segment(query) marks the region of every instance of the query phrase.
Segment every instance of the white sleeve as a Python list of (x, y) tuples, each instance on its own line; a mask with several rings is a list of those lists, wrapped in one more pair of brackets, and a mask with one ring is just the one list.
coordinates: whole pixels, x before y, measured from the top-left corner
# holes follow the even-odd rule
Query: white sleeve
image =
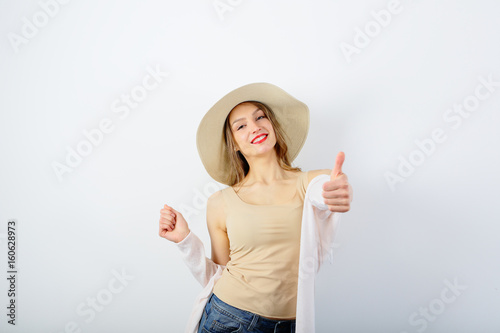
[(314, 178), (310, 183), (308, 187), (308, 198), (313, 206), (312, 213), (312, 217), (315, 222), (317, 231), (318, 261), (317, 271), (319, 271), (321, 265), (325, 259), (333, 249), (335, 238), (338, 233), (338, 229), (340, 225), (340, 220), (341, 214), (337, 212), (333, 212), (328, 209), (328, 205), (324, 204), (324, 199), (322, 195), (324, 183), (330, 180), (330, 176), (322, 174)]
[(201, 285), (205, 287), (213, 276), (216, 274), (219, 265), (222, 269), (226, 266), (216, 264), (205, 255), (205, 249), (203, 243), (195, 233), (191, 230), (189, 234), (181, 241), (175, 244), (181, 252), (181, 256), (184, 262), (190, 270), (192, 274)]
[(298, 287), (297, 294), (296, 333), (302, 333), (315, 332), (315, 277), (330, 250), (332, 249), (333, 243), (337, 230), (339, 224), (340, 214), (329, 210), (322, 196), (322, 185), (331, 178), (327, 175), (319, 175), (312, 179), (307, 188), (304, 202), (301, 232)]

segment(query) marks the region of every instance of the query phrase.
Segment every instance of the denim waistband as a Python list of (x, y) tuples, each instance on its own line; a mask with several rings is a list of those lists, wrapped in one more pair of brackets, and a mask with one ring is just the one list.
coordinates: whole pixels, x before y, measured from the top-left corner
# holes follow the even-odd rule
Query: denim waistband
[(226, 303), (220, 299), (213, 293), (209, 297), (208, 301), (212, 301), (213, 306), (217, 307), (225, 313), (226, 315), (231, 316), (235, 319), (245, 324), (254, 326), (256, 325), (270, 327), (274, 327), (278, 324), (283, 325), (295, 323), (296, 319), (270, 319), (254, 313), (244, 310), (235, 307), (231, 305)]

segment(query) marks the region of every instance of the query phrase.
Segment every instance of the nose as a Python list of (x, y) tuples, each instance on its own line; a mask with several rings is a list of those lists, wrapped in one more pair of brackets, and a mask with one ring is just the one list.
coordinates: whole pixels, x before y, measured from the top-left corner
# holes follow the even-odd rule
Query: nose
[(255, 121), (252, 121), (252, 129), (251, 133), (254, 134), (258, 133), (261, 129), (262, 128), (258, 125), (257, 124)]

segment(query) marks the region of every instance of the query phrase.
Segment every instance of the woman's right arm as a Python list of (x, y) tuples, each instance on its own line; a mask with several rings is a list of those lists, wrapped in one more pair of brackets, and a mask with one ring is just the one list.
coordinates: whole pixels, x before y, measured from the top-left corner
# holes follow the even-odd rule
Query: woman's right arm
[(204, 288), (221, 267), (219, 266), (225, 266), (229, 259), (229, 242), (225, 228), (225, 222), (224, 203), (221, 192), (217, 192), (210, 197), (207, 202), (207, 223), (211, 239), (212, 249), (212, 260), (205, 256), (205, 249), (202, 241), (188, 227), (186, 222), (181, 213), (166, 205), (161, 211), (160, 226), (160, 236), (172, 241), (176, 243), (178, 249), (180, 250), (182, 259), (193, 275), (200, 283)]
[(211, 241), (211, 260), (217, 264), (225, 266), (230, 259), (229, 254), (229, 241), (226, 226), (226, 214), (225, 203), (221, 191), (217, 191), (208, 198), (207, 205), (207, 225)]

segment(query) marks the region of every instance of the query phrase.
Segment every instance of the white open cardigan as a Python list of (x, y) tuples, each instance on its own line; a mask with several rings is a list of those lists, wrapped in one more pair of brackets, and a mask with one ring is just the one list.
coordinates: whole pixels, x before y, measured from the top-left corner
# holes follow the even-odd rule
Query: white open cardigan
[[(315, 285), (315, 277), (327, 253), (331, 250), (340, 220), (340, 214), (329, 210), (322, 196), (322, 185), (331, 179), (329, 175), (321, 174), (312, 179), (307, 188), (304, 201), (301, 230), (296, 319), (296, 333), (308, 333), (315, 332), (315, 305), (314, 301)], [(176, 243), (183, 260), (199, 283), (202, 285), (203, 289), (195, 300), (191, 314), (184, 333), (196, 333), (204, 308), (216, 282), (220, 277), (225, 266), (215, 263), (205, 255), (205, 249), (201, 240), (192, 231), (180, 242)]]

